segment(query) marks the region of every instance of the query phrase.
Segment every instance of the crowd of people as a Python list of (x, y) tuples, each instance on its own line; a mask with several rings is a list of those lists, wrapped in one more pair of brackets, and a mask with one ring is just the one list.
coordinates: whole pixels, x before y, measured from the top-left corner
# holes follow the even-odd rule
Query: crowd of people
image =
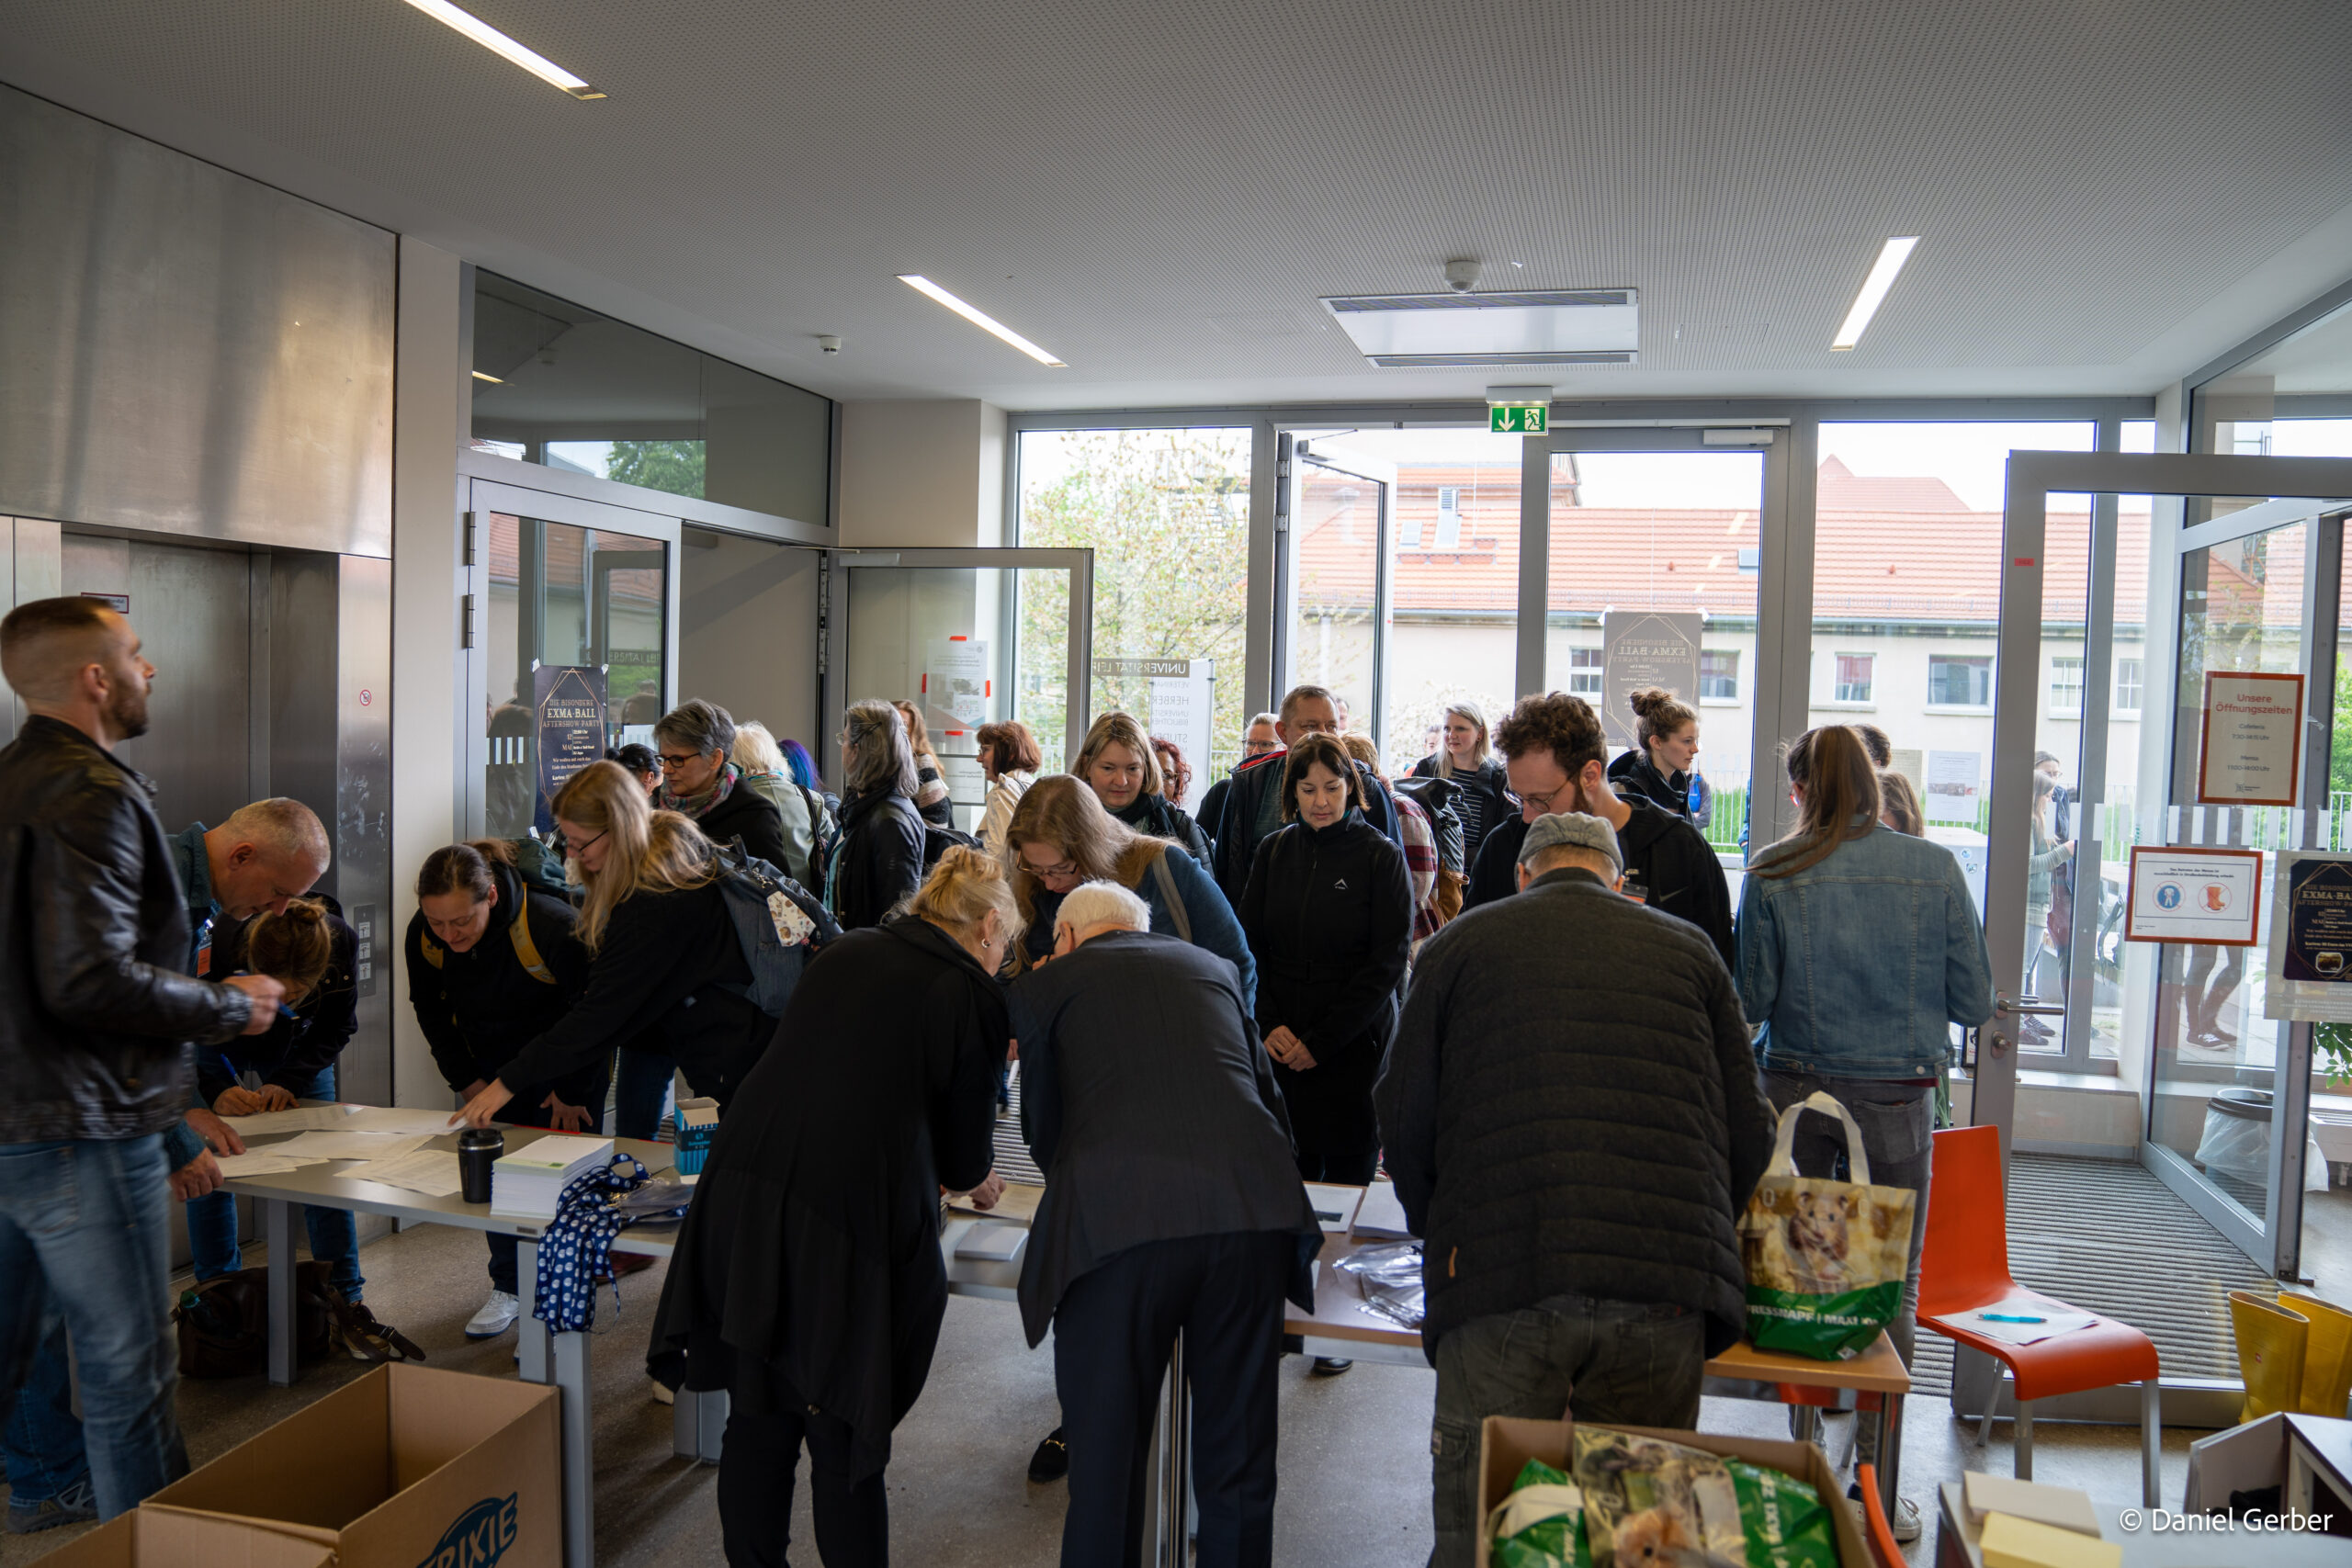
[[(1663, 692), (1634, 696), (1637, 744), (1614, 759), (1591, 705), (1561, 692), (1523, 697), (1494, 727), (1475, 704), (1450, 706), (1430, 753), (1395, 777), (1330, 692), (1308, 684), (1247, 726), (1240, 761), (1187, 812), (1189, 762), (1126, 713), (1101, 715), (1061, 774), (1017, 721), (978, 731), (983, 790), (963, 831), (918, 708), (858, 700), (842, 714), (835, 798), (801, 747), (695, 698), (653, 721), (651, 739), (582, 768), (543, 804), (555, 837), (451, 843), (425, 859), (402, 952), (409, 999), (463, 1122), (592, 1131), (651, 1137), (673, 1076), (721, 1105), (720, 1129), (669, 1270), (648, 1363), (662, 1382), (731, 1394), (718, 1504), (730, 1562), (782, 1562), (798, 1451), (810, 1452), (819, 1551), (833, 1567), (887, 1561), (889, 1437), (921, 1395), (945, 1305), (938, 1199), (995, 1204), (994, 1139), (1017, 1058), (1022, 1134), (1046, 1181), (1022, 1266), (1020, 1305), (1032, 1346), (1051, 1334), (1063, 1423), (1032, 1456), (1032, 1478), (1070, 1480), (1064, 1563), (1132, 1561), (1144, 1509), (1155, 1388), (1181, 1330), (1192, 1384), (1201, 1562), (1270, 1562), (1283, 1297), (1309, 1307), (1320, 1231), (1300, 1179), (1363, 1185), (1385, 1169), (1425, 1254), (1436, 1563), (1473, 1559), (1479, 1421), (1495, 1413), (1690, 1426), (1704, 1358), (1740, 1337), (1745, 1301), (1736, 1221), (1768, 1159), (1774, 1112), (1825, 1089), (1854, 1113), (1876, 1178), (1920, 1195), (1898, 1348), (1909, 1356), (1935, 1102), (1951, 1032), (1991, 1016), (1989, 969), (1969, 889), (1871, 731), (1833, 725), (1798, 737), (1785, 754), (1799, 829), (1752, 855), (1736, 909), (1705, 822), (1693, 711)], [(184, 1201), (199, 1280), (238, 1268), (235, 1224), (213, 1156), (242, 1147), (226, 1118), (335, 1096), (335, 1057), (353, 1033), (354, 933), (316, 885), (331, 840), (307, 807), (271, 799), (170, 836), (113, 747), (142, 731), (153, 670), (122, 614), (85, 598), (20, 605), (0, 624), (0, 669), (32, 716), (0, 758), (0, 1427), (16, 1529), (120, 1513), (186, 1467), (175, 1419), (166, 1204)], [(808, 903), (817, 946), (776, 1018), (760, 1007), (721, 883), (762, 864)], [(356, 1311), (365, 1284), (350, 1215), (311, 1210), (310, 1245)], [(493, 1235), (474, 1337), (503, 1334), (519, 1314), (514, 1243)], [(1808, 1114), (1795, 1153), (1806, 1174), (1831, 1175), (1841, 1146)]]

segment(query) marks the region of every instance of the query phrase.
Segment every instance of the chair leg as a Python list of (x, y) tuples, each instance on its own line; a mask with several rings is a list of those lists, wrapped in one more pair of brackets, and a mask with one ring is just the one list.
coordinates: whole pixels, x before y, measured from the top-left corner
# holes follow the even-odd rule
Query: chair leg
[(2032, 1442), (2033, 1437), (2031, 1402), (2017, 1399), (2015, 1414), (2014, 1472), (2017, 1479), (2030, 1481), (2032, 1476)]
[(1995, 1382), (1986, 1401), (1980, 1423), (1978, 1441), (1980, 1447), (1989, 1445), (1992, 1426), (1996, 1417), (2003, 1386), (2003, 1381), (1996, 1367), (1995, 1373)]
[(2159, 1506), (2161, 1488), (2160, 1457), (2161, 1451), (2161, 1399), (2159, 1380), (2151, 1378), (2142, 1383), (2143, 1453), (2143, 1505), (2152, 1511)]

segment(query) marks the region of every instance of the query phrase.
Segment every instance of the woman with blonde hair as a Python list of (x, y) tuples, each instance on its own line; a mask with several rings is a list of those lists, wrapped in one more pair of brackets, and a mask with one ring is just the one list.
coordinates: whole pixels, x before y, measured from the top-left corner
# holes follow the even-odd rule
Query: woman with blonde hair
[(953, 828), (951, 792), (929, 737), (926, 725), (916, 705), (896, 700), (891, 705), (904, 723), (916, 770), (917, 785), (911, 797), (922, 820), (936, 828)]
[(973, 1190), (975, 1207), (992, 1207), (1003, 1185), (991, 1172), (996, 1078), (1012, 1032), (997, 975), (1023, 930), (1005, 869), (979, 850), (957, 845), (945, 852), (900, 916), (837, 939), (808, 966), (765, 1056), (745, 1080), (704, 1168), (666, 1281), (653, 1339), (655, 1374), (688, 1385), (731, 1394), (717, 1495), (726, 1557), (730, 1563), (784, 1562), (799, 1454), (808, 1449), (818, 1549), (827, 1563), (880, 1563), (888, 1558), (885, 1473), (892, 1431), (922, 1393), (944, 1316), (948, 1285), (937, 1239), (939, 1192)]
[(1519, 807), (1510, 797), (1504, 763), (1491, 750), (1488, 724), (1479, 705), (1465, 698), (1446, 705), (1439, 749), (1415, 764), (1410, 776), (1447, 778), (1462, 787), (1453, 806), (1464, 828), (1465, 863), (1474, 860), (1488, 829), (1516, 815)]
[(520, 1048), (458, 1113), (470, 1126), (487, 1125), (514, 1095), (514, 1087), (546, 1084), (577, 1072), (624, 1043), (670, 1056), (697, 1092), (728, 1101), (775, 1032), (775, 1022), (742, 995), (752, 980), (718, 881), (722, 872), (714, 847), (691, 820), (678, 813), (654, 810), (623, 768), (599, 761), (574, 775), (554, 796), (553, 814), (587, 890), (573, 931), (593, 960), (585, 990), (565, 1016)]
[(1115, 710), (1097, 717), (1085, 739), (1072, 772), (1091, 788), (1111, 817), (1136, 832), (1178, 842), (1204, 868), (1210, 866), (1210, 840), (1193, 818), (1165, 796), (1166, 781), (1157, 751), (1140, 723), (1128, 714)]
[(1037, 781), (1023, 798), (1008, 824), (1006, 858), (1023, 919), (1030, 933), (1026, 961), (1037, 962), (1051, 953), (1056, 913), (1063, 896), (1088, 881), (1111, 881), (1140, 896), (1151, 911), (1153, 931), (1178, 936), (1234, 964), (1245, 1004), (1254, 1000), (1257, 967), (1233, 911), (1209, 875), (1185, 853), (1168, 854), (1172, 840), (1140, 834), (1104, 810), (1097, 795), (1071, 775), (1053, 775)]
[(730, 757), (741, 774), (740, 784), (775, 806), (780, 821), (784, 858), (776, 867), (811, 889), (821, 886), (821, 867), (813, 859), (823, 803), (795, 780), (781, 747), (767, 727), (756, 720), (737, 725)]

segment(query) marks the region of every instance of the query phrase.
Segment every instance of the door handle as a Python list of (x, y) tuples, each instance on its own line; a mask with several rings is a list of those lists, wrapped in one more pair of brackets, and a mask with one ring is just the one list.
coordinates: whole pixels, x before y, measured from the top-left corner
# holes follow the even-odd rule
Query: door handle
[(2006, 1017), (2013, 1014), (2026, 1016), (2064, 1016), (2067, 1010), (2064, 1005), (2027, 1004), (2014, 1002), (2005, 997), (1996, 998), (1996, 1016)]

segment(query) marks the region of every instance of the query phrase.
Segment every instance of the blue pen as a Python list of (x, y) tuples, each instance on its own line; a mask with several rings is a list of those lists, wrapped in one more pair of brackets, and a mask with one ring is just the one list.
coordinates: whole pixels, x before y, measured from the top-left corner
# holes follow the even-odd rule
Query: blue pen
[(1979, 1314), (1981, 1321), (2014, 1324), (2043, 1324), (2048, 1320), (2043, 1316), (1987, 1313)]

